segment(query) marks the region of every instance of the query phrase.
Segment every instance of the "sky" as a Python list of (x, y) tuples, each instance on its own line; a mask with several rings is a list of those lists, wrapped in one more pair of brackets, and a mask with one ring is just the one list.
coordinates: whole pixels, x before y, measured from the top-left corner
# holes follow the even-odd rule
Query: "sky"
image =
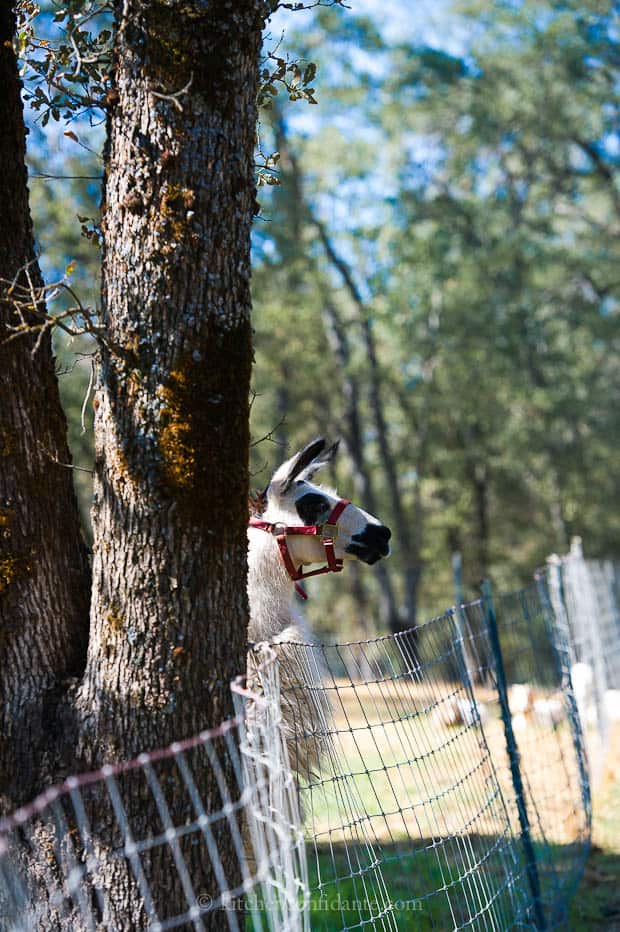
[[(449, 14), (450, 0), (345, 0), (349, 11), (334, 11), (334, 15), (366, 16), (371, 20), (388, 43), (405, 40), (418, 44), (430, 45), (455, 54), (462, 54), (469, 37), (457, 20)], [(69, 181), (45, 179), (39, 176), (42, 170), (51, 174), (62, 175), (67, 173), (66, 158), (83, 155), (82, 145), (96, 150), (100, 150), (104, 137), (104, 125), (100, 115), (91, 123), (87, 117), (70, 123), (50, 121), (44, 131), (38, 125), (38, 115), (27, 107), (26, 113), (31, 132), (29, 139), (30, 150), (37, 158), (37, 165), (31, 169), (31, 183), (51, 191), (52, 186), (69, 202)], [(272, 18), (268, 30), (276, 41), (282, 36), (281, 53), (295, 56), (296, 35), (311, 27), (316, 10), (294, 12), (280, 9)], [(309, 136), (319, 134), (329, 118), (319, 99), (319, 107), (311, 106), (301, 101), (287, 109), (293, 131)], [(348, 46), (347, 54), (355, 67), (364, 69), (378, 77), (385, 66), (380, 55), (368, 50)], [(341, 112), (339, 130), (360, 136), (373, 133), (373, 128), (362, 124), (356, 111), (352, 110), (348, 116)], [(338, 202), (335, 198), (330, 206), (330, 221), (338, 226), (346, 222), (346, 216), (338, 217)], [(58, 276), (61, 270), (50, 267), (44, 253), (41, 258), (46, 276)], [(418, 145), (420, 160), (427, 156), (423, 139)], [(48, 17), (49, 38), (57, 28)], [(79, 137), (79, 142), (64, 133), (68, 130)], [(322, 81), (327, 77), (319, 75), (319, 95)], [(385, 196), (385, 183), (380, 182), (382, 195)]]
[[(448, 15), (451, 0), (345, 0), (346, 7), (356, 16), (361, 15), (369, 17), (376, 25), (385, 39), (390, 42), (403, 41), (418, 41), (457, 54), (463, 49), (468, 35), (454, 18)], [(287, 31), (303, 19), (308, 23), (314, 14), (314, 10), (295, 12), (280, 9), (273, 17), (271, 21), (274, 32)]]

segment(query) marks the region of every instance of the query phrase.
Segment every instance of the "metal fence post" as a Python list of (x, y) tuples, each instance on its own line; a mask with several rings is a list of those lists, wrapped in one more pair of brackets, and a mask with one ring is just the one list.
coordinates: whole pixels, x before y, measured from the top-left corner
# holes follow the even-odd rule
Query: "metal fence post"
[(480, 673), (475, 662), (468, 644), (467, 627), (463, 610), (464, 596), (462, 574), (462, 554), (456, 550), (452, 555), (452, 563), (455, 597), (454, 616), (458, 637), (458, 648), (461, 662), (470, 685), (480, 679)]
[(571, 668), (574, 661), (569, 628), (562, 575), (562, 562), (558, 559), (548, 558), (547, 563), (547, 573), (538, 573), (535, 579), (540, 600), (543, 607), (543, 613), (546, 629), (553, 647), (562, 690), (567, 702), (569, 722), (578, 765), (582, 800), (590, 840), (592, 820), (592, 805), (590, 783), (590, 773), (584, 738), (585, 724), (581, 720), (572, 681)]
[(534, 921), (539, 932), (544, 932), (547, 927), (541, 896), (540, 882), (535, 851), (532, 840), (530, 824), (520, 766), (520, 756), (514, 734), (508, 699), (507, 684), (491, 586), (488, 580), (482, 582), (482, 591), (490, 644), (495, 664), (498, 695), (506, 742), (512, 782), (515, 794), (527, 875), (533, 903)]

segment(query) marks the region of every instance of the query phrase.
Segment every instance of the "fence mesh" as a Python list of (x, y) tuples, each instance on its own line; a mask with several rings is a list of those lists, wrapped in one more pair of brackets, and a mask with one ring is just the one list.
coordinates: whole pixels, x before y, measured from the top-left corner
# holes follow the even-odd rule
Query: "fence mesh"
[(564, 619), (571, 656), (571, 677), (593, 767), (593, 777), (596, 782), (600, 777), (612, 733), (616, 731), (620, 717), (620, 567), (611, 561), (584, 560), (580, 538), (573, 540), (570, 554), (561, 560), (554, 560), (550, 567), (550, 590), (556, 617)]
[[(502, 929), (561, 925), (568, 893), (579, 876), (588, 845), (590, 819), (586, 769), (566, 658), (557, 645), (544, 579), (521, 592), (467, 604), (404, 634), (344, 645), (287, 644), (278, 646), (287, 706), (300, 709), (295, 730), (297, 742), (328, 747), (300, 781), (309, 850), (313, 929), (420, 928), (455, 929)], [(328, 697), (331, 717), (312, 720), (304, 697), (315, 687)], [(490, 612), (494, 607), (502, 654), (505, 707), (502, 711), (497, 655), (490, 628)], [(308, 669), (322, 670), (321, 687), (302, 679)], [(519, 810), (519, 796), (524, 796), (527, 836)], [(513, 762), (517, 760), (522, 786), (515, 789)], [(505, 732), (510, 727), (512, 748)]]
[(277, 647), (287, 691), (304, 691), (293, 673), (311, 665), (323, 669), (323, 686), (332, 710), (325, 742), (324, 723), (300, 718), (295, 732), (299, 742), (319, 739), (331, 749), (301, 781), (301, 797), (308, 843), (312, 899), (312, 928), (346, 929), (414, 927), (421, 915), (438, 928), (505, 928), (527, 909), (516, 882), (521, 864), (491, 755), (480, 726), (479, 711), (469, 685), (457, 680), (460, 662), (454, 613), (450, 612), (415, 631), (360, 643), (329, 646), (288, 644)]
[[(148, 929), (157, 932), (175, 929), (286, 930), (302, 930), (307, 886), (305, 852), (300, 827), (296, 790), (280, 728), (277, 669), (273, 660), (261, 663), (262, 690), (260, 695), (236, 683), (233, 687), (237, 716), (214, 729), (127, 762), (68, 779), (0, 823), (0, 928), (8, 932)], [(139, 837), (130, 818), (137, 798), (152, 812), (151, 830)]]
[[(505, 760), (498, 769), (504, 794), (509, 806), (513, 831), (521, 840), (526, 861), (528, 888), (533, 900), (532, 915), (539, 927), (555, 928), (565, 923), (568, 900), (579, 879), (589, 850), (591, 815), (588, 775), (581, 728), (570, 678), (570, 665), (551, 611), (546, 579), (542, 576), (537, 583), (519, 592), (500, 596), (496, 601), (497, 624), (506, 679), (506, 691), (509, 719), (490, 717), (488, 731), (500, 724), (506, 736)], [(498, 676), (498, 658), (494, 657), (490, 668), (498, 696), (496, 704), (501, 706), (502, 697)], [(511, 756), (516, 758), (521, 780), (521, 788), (515, 785)], [(487, 626), (489, 606), (485, 605)]]
[[(589, 772), (601, 747), (600, 734), (611, 735), (618, 682), (618, 575), (612, 564), (587, 562), (576, 549), (521, 591), (494, 597), (488, 588), (480, 600), (454, 608), (410, 632), (352, 643), (330, 645), (289, 643), (260, 647), (250, 655), (251, 689), (235, 684), (236, 717), (188, 741), (66, 781), (0, 824), (0, 929), (6, 930), (234, 929), (305, 930), (465, 930), (552, 929), (567, 927), (567, 903), (580, 877), (589, 846), (591, 819)], [(149, 808), (151, 829), (138, 834), (128, 813), (137, 794)]]

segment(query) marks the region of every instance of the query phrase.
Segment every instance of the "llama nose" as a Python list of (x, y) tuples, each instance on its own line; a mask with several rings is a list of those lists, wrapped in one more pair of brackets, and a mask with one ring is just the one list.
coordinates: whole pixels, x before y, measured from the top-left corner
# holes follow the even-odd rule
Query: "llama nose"
[(390, 553), (389, 542), (391, 535), (390, 529), (383, 525), (379, 524), (367, 524), (362, 532), (353, 536), (351, 544), (347, 547), (347, 551), (365, 562), (372, 564)]
[(389, 551), (389, 541), (391, 537), (391, 531), (387, 526), (379, 524), (380, 525), (369, 524), (362, 535), (365, 543), (372, 548), (378, 550), (381, 555), (388, 555)]

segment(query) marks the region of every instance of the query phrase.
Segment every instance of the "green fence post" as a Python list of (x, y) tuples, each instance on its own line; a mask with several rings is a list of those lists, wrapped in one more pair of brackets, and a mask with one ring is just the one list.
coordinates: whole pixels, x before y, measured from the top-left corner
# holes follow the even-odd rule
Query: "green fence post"
[(454, 551), (451, 558), (454, 584), (455, 601), (455, 605), (460, 606), (464, 601), (463, 587), (462, 570), (462, 555), (460, 551)]
[(508, 699), (507, 684), (491, 586), (487, 579), (481, 584), (490, 644), (495, 663), (498, 694), (513, 787), (515, 794), (527, 875), (533, 902), (534, 921), (536, 928), (542, 932), (547, 928), (542, 902), (539, 877), (520, 767), (520, 757), (514, 734)]

